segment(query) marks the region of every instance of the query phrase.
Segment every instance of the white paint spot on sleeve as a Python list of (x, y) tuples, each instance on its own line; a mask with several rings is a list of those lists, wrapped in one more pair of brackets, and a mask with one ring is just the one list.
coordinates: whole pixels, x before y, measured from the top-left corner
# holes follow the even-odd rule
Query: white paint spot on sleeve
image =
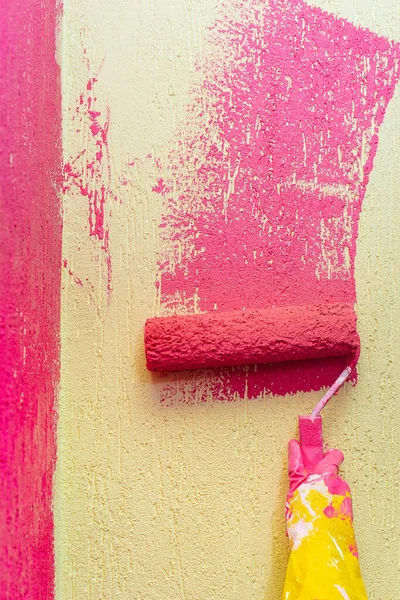
[(337, 584), (335, 584), (334, 587), (336, 587), (341, 594), (344, 599), (345, 600), (350, 600), (350, 598), (347, 593), (343, 587)]
[(342, 559), (344, 559), (344, 556), (342, 551), (340, 547), (332, 535), (328, 532), (329, 537), (331, 538), (338, 552)]

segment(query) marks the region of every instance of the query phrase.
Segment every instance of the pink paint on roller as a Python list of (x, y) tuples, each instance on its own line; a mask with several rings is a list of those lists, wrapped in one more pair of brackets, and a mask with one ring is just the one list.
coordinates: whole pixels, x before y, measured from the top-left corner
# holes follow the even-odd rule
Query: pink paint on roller
[(356, 330), (356, 317), (352, 306), (347, 304), (322, 305), (306, 307), (278, 307), (267, 310), (251, 310), (242, 312), (210, 313), (188, 316), (156, 318), (147, 320), (145, 328), (145, 338), (147, 366), (150, 370), (171, 371), (186, 369), (270, 363), (281, 361), (302, 360), (335, 356), (350, 356), (355, 353), (358, 346), (358, 336)]
[(51, 600), (54, 596), (54, 578), (52, 488), (56, 453), (55, 430), (56, 415), (55, 402), (59, 377), (59, 345), (61, 270), (61, 205), (59, 195), (61, 179), (61, 99), (60, 70), (56, 60), (56, 35), (59, 16), (56, 0), (0, 0), (1, 59), (0, 66), (0, 130), (2, 135), (0, 158), (0, 270), (0, 390), (0, 599), (5, 600)]
[(303, 462), (306, 469), (311, 473), (316, 465), (323, 457), (322, 421), (322, 417), (317, 417), (314, 419), (308, 416), (299, 416), (299, 426), (300, 444), (303, 457)]
[[(165, 210), (161, 226), (166, 249), (160, 260), (159, 285), (163, 315), (258, 309), (281, 306), (355, 302), (354, 266), (358, 221), (378, 142), (378, 132), (399, 76), (400, 46), (300, 0), (271, 0), (264, 4), (252, 0), (224, 3), (220, 18), (211, 29), (204, 61), (198, 65), (198, 83), (193, 89), (187, 116), (154, 190), (163, 196)], [(194, 387), (198, 397), (254, 397), (265, 391), (280, 394), (317, 389), (332, 384), (348, 364), (337, 358), (259, 367), (227, 369), (209, 375), (206, 381), (201, 374), (173, 376), (164, 390), (164, 400), (171, 401)]]

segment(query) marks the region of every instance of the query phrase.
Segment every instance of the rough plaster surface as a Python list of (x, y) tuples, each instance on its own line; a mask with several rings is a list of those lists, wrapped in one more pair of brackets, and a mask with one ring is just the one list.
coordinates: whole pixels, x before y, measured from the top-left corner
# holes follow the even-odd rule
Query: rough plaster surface
[[(313, 392), (286, 397), (268, 396), (228, 403), (197, 397), (195, 387), (174, 388), (172, 402), (160, 405), (162, 382), (146, 371), (143, 344), (144, 319), (159, 312), (159, 295), (154, 287), (159, 250), (160, 195), (151, 191), (159, 171), (154, 156), (166, 161), (171, 138), (184, 117), (196, 60), (205, 54), (205, 30), (217, 18), (214, 2), (191, 2), (113, 3), (70, 0), (65, 8), (64, 89), (64, 143), (66, 164), (79, 163), (73, 180), (79, 180), (65, 192), (63, 308), (62, 321), (62, 387), (58, 436), (59, 448), (56, 489), (56, 530), (57, 598), (70, 600), (88, 598), (155, 600), (248, 600), (280, 598), (287, 558), (287, 540), (284, 534), (284, 499), (286, 491), (286, 443), (296, 432), (298, 414), (308, 412), (320, 396)], [(359, 365), (359, 383), (343, 389), (324, 412), (324, 435), (328, 443), (337, 445), (345, 454), (344, 472), (353, 490), (356, 532), (364, 578), (371, 600), (392, 600), (399, 586), (398, 565), (399, 520), (396, 514), (399, 474), (399, 328), (398, 279), (400, 250), (399, 185), (400, 133), (397, 126), (400, 110), (398, 90), (387, 111), (361, 215), (355, 270), (358, 324), (363, 349)], [(390, 38), (400, 40), (396, 1), (361, 2), (344, 1), (320, 5)], [(84, 191), (104, 186), (105, 202), (97, 204), (98, 228), (89, 222), (92, 199)], [(97, 160), (94, 121), (106, 133), (107, 151)]]

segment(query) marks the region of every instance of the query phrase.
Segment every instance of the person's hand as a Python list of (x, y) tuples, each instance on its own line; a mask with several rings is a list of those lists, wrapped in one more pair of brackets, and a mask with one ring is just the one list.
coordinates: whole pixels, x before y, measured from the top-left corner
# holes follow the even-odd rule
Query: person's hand
[(291, 548), (284, 587), (283, 600), (368, 600), (361, 576), (353, 525), (352, 502), (349, 486), (338, 474), (340, 466), (344, 458), (342, 452), (336, 449), (330, 450), (312, 467), (304, 465), (304, 454), (300, 445), (296, 440), (290, 440), (289, 445), (289, 477), (290, 487), (286, 504), (287, 531)]

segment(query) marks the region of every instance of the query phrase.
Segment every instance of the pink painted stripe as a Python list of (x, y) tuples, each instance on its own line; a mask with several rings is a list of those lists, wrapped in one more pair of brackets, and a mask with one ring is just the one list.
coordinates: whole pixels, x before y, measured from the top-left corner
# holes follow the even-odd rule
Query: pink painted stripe
[(0, 599), (17, 599), (48, 600), (54, 597), (54, 573), (52, 487), (56, 451), (55, 438), (55, 400), (59, 377), (60, 274), (61, 260), (61, 219), (58, 189), (61, 166), (61, 105), (60, 70), (55, 58), (58, 11), (55, 0), (0, 0), (0, 104), (2, 109), (0, 115), (1, 146), (0, 151), (0, 270), (0, 390), (0, 469)]

